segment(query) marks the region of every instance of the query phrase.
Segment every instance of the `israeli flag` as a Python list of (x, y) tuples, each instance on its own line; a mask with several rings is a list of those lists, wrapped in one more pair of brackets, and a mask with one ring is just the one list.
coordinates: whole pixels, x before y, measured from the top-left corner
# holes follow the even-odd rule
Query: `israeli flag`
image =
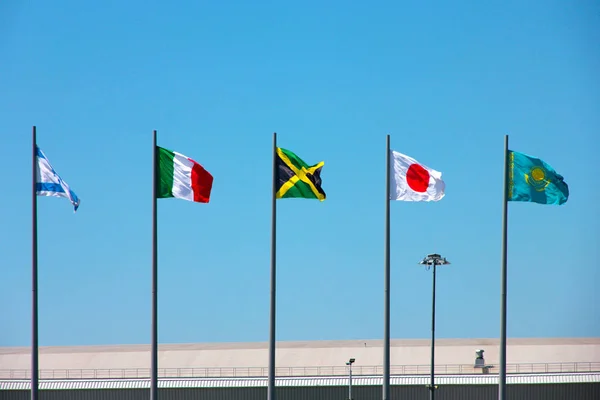
[(71, 190), (69, 186), (56, 172), (40, 148), (36, 144), (37, 160), (36, 183), (36, 194), (39, 196), (43, 196), (64, 197), (68, 198), (74, 207), (74, 211), (77, 211), (80, 201), (76, 194)]

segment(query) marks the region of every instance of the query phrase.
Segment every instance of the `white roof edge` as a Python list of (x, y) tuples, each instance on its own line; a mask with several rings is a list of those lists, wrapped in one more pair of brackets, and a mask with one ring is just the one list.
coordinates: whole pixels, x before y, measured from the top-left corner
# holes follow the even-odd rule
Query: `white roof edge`
[[(149, 388), (149, 379), (92, 379), (88, 380), (40, 380), (40, 389), (60, 390), (95, 389), (142, 389)], [(179, 388), (265, 387), (267, 383), (267, 378), (204, 378), (174, 379), (160, 378), (158, 387)], [(594, 373), (518, 374), (507, 374), (507, 384), (541, 384), (582, 383), (600, 383), (600, 372)], [(286, 387), (293, 386), (300, 387), (323, 386), (344, 386), (348, 384), (347, 377), (333, 376), (335, 377), (286, 377), (276, 378), (276, 385)], [(457, 384), (468, 385), (498, 385), (498, 375), (482, 375), (440, 375), (436, 377), (436, 383), (440, 385), (453, 385)], [(424, 385), (428, 383), (430, 378), (427, 374), (416, 376), (391, 376), (391, 385)], [(0, 390), (30, 390), (30, 380), (0, 380)], [(382, 384), (382, 376), (361, 376), (353, 378), (353, 385), (358, 386), (374, 386)]]

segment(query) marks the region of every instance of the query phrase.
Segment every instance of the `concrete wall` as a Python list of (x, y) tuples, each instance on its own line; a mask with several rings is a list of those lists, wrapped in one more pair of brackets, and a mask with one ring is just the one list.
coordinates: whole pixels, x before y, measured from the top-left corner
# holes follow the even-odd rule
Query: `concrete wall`
[[(590, 384), (510, 385), (507, 389), (508, 400), (600, 400), (600, 382)], [(264, 400), (266, 396), (266, 388), (229, 388), (225, 389), (161, 389), (159, 395), (160, 400), (190, 400), (194, 399), (213, 400)], [(40, 400), (148, 400), (149, 391), (134, 389), (112, 390), (104, 389), (102, 390), (66, 390), (44, 391), (40, 392)], [(276, 392), (278, 400), (334, 400), (347, 399), (348, 393), (347, 387), (279, 387)], [(439, 388), (436, 394), (436, 400), (496, 400), (498, 395), (498, 387), (494, 385), (447, 385)], [(429, 394), (426, 388), (419, 386), (391, 386), (391, 399), (429, 400)], [(362, 387), (354, 387), (352, 397), (356, 400), (381, 400), (381, 386), (376, 386)], [(0, 393), (0, 400), (30, 400), (30, 393), (26, 391), (5, 391)]]
[[(222, 344), (199, 344), (159, 345), (159, 368), (239, 367), (266, 367), (268, 362), (267, 343), (226, 343)], [(378, 340), (357, 340), (353, 341), (278, 342), (277, 347), (277, 367), (343, 366), (350, 356), (356, 358), (356, 366), (374, 366), (382, 364), (382, 342)], [(95, 369), (148, 368), (150, 364), (149, 346), (144, 345), (118, 346), (42, 347), (40, 351), (40, 369)], [(508, 339), (507, 364), (526, 363), (600, 362), (600, 338), (584, 339)], [(498, 339), (441, 339), (436, 342), (436, 364), (473, 364), (476, 349), (484, 349), (487, 364), (498, 364)], [(429, 340), (392, 340), (391, 365), (428, 365), (430, 355)], [(28, 369), (30, 365), (30, 348), (0, 348), (0, 369)]]

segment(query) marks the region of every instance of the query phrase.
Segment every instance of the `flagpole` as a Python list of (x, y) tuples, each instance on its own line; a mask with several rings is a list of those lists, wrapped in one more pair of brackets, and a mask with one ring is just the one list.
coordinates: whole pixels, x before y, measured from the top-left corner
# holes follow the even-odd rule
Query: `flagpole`
[(501, 318), (499, 362), (499, 400), (506, 400), (506, 369), (507, 331), (506, 327), (507, 323), (507, 235), (508, 193), (509, 165), (508, 154), (508, 135), (505, 135), (504, 142), (504, 162), (503, 203), (502, 226), (502, 244), (501, 267)]
[(152, 166), (153, 170), (152, 175), (152, 261), (152, 283), (151, 340), (151, 381), (150, 400), (158, 400), (158, 346), (157, 311), (157, 222), (157, 135), (157, 131), (153, 130), (153, 159)]
[(39, 368), (38, 333), (38, 293), (37, 295), (38, 279), (37, 222), (37, 194), (36, 190), (37, 172), (37, 153), (36, 130), (36, 126), (33, 126), (32, 131), (32, 339), (31, 362), (31, 400), (38, 400)]
[(383, 400), (390, 400), (390, 183), (390, 135), (388, 134), (386, 138), (386, 180), (385, 219), (385, 237), (384, 260), (384, 316), (383, 369), (383, 385), (382, 396)]
[(275, 344), (276, 304), (276, 206), (277, 176), (277, 135), (275, 131), (273, 134), (273, 167), (272, 175), (272, 213), (271, 236), (271, 262), (270, 285), (270, 320), (269, 343), (269, 357), (268, 380), (267, 400), (276, 400), (275, 391)]

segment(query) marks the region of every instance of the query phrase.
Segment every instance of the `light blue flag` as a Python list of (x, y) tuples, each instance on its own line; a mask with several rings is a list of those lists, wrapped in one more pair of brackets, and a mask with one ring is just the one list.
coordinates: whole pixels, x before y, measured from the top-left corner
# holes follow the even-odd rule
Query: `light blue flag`
[(71, 190), (69, 186), (56, 172), (40, 148), (36, 144), (37, 156), (36, 187), (36, 194), (39, 196), (43, 196), (64, 197), (69, 199), (74, 208), (74, 211), (77, 211), (80, 201), (76, 194)]
[(569, 189), (567, 184), (561, 175), (556, 172), (553, 168), (542, 160), (525, 154), (509, 150), (508, 189), (508, 197), (509, 201), (516, 201), (531, 202), (542, 204), (562, 205), (566, 202), (569, 196)]

